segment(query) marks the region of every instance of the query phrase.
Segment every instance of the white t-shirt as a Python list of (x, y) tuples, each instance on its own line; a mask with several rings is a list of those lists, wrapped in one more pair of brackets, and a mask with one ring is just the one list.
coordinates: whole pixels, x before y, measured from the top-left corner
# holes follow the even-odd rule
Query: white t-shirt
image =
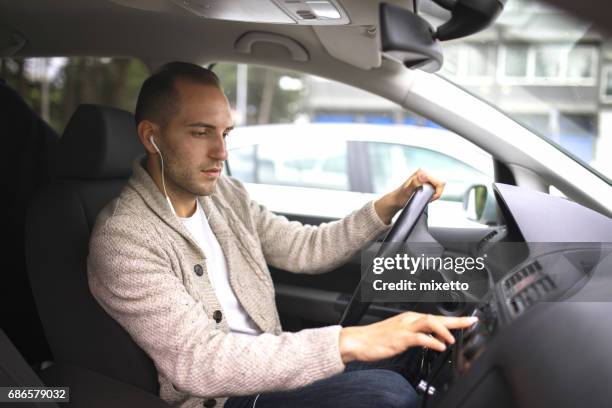
[(232, 332), (255, 335), (260, 334), (260, 330), (246, 312), (236, 297), (234, 292), (230, 284), (226, 260), (221, 247), (212, 230), (207, 220), (204, 212), (198, 200), (196, 200), (197, 206), (196, 210), (192, 216), (186, 218), (180, 217), (179, 218), (193, 237), (206, 256), (207, 269), (212, 286), (223, 310), (223, 318), (227, 319), (227, 322)]

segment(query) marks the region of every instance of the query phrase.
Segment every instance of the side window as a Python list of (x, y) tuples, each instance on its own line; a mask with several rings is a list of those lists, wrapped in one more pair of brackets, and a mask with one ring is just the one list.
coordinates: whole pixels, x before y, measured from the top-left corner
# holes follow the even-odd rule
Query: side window
[(373, 199), (395, 189), (420, 166), (447, 183), (443, 198), (430, 206), (430, 224), (452, 226), (476, 223), (467, 220), (462, 201), (468, 187), (474, 184), (490, 185), (493, 180), (492, 158), (473, 144), (434, 123), (383, 98), (341, 83), (297, 72), (260, 66), (220, 63), (213, 68), (220, 78), (232, 109), (236, 126), (228, 138), (228, 162), (232, 176), (242, 181), (253, 199), (273, 211), (302, 215), (340, 218)]

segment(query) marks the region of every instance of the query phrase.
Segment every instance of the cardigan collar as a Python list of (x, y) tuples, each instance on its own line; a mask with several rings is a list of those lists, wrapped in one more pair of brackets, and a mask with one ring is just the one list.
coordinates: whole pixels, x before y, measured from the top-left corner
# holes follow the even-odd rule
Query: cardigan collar
[[(265, 280), (266, 272), (258, 265), (249, 249), (257, 244), (251, 240), (229, 205), (229, 198), (222, 195), (218, 184), (212, 196), (196, 196), (204, 210), (205, 214), (210, 215), (209, 224), (223, 251), (227, 262), (231, 285), (245, 310), (261, 330), (265, 332), (277, 332), (276, 321), (266, 317), (258, 300), (248, 294), (250, 289), (241, 283), (242, 279), (237, 275), (248, 273), (247, 270)], [(128, 184), (140, 195), (147, 206), (171, 228), (172, 228), (191, 243), (196, 250), (206, 259), (206, 255), (181, 221), (172, 212), (165, 197), (146, 170), (146, 159), (140, 158), (133, 161), (133, 172)], [(249, 261), (244, 264), (237, 264), (236, 258), (246, 257)], [(221, 176), (217, 183), (223, 183), (226, 176)]]
[[(201, 252), (201, 249), (179, 218), (171, 210), (165, 196), (155, 183), (149, 174), (146, 169), (146, 156), (134, 160), (132, 164), (132, 176), (127, 183), (138, 193), (149, 208), (170, 227), (187, 239), (195, 247)], [(212, 230), (219, 241), (225, 241), (225, 239), (231, 232), (223, 216), (220, 212), (213, 193), (213, 198), (206, 196), (196, 196), (206, 215), (210, 215), (209, 223)], [(206, 258), (205, 254), (202, 255)]]

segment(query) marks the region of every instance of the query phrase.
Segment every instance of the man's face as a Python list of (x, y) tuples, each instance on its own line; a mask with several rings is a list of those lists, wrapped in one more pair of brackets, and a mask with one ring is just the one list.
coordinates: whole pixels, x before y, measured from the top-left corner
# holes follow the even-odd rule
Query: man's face
[(213, 192), (227, 154), (225, 143), (225, 136), (233, 127), (229, 104), (221, 89), (213, 86), (200, 84), (192, 81), (179, 79), (174, 84), (177, 97), (177, 111), (168, 121), (166, 127), (161, 129), (161, 150), (163, 155), (166, 183), (171, 184), (171, 188), (180, 193), (190, 193), (194, 195), (209, 195)]

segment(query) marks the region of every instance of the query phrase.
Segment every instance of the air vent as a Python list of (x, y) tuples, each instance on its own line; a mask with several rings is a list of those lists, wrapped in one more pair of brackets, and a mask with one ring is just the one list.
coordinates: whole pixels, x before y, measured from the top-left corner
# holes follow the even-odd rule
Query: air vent
[(504, 285), (507, 291), (510, 291), (521, 282), (526, 279), (539, 272), (542, 268), (538, 261), (534, 261), (513, 274), (505, 279)]
[(481, 251), (485, 244), (488, 242), (498, 234), (498, 232), (497, 230), (493, 230), (484, 237), (482, 239), (478, 244), (477, 247), (477, 251)]
[(510, 299), (509, 303), (511, 312), (514, 316), (518, 316), (531, 306), (536, 303), (546, 298), (547, 294), (553, 291), (556, 286), (550, 277), (544, 276), (524, 288)]

